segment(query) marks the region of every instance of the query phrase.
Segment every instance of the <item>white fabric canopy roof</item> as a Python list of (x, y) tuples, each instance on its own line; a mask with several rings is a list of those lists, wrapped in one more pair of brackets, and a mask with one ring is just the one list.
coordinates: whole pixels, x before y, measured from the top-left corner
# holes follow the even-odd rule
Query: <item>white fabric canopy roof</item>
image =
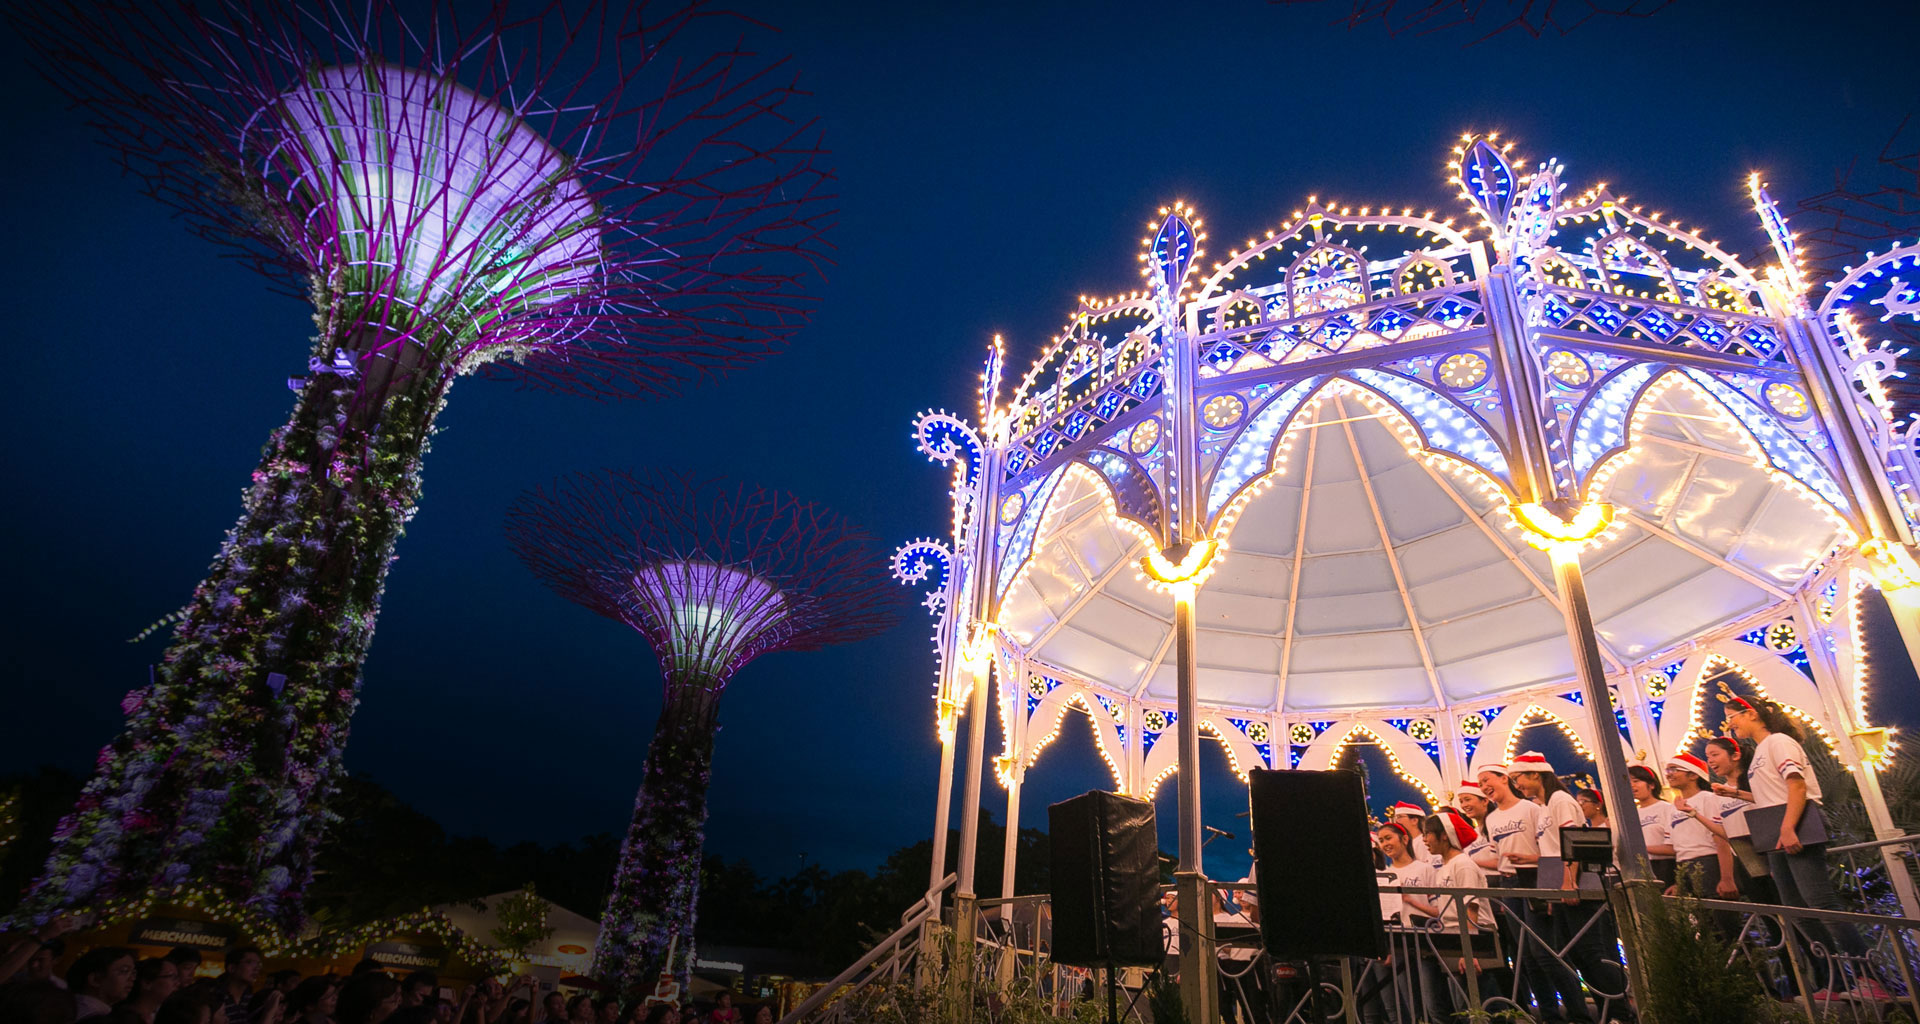
[[(1350, 394), (1330, 398), (1300, 413), (1287, 471), (1244, 509), (1197, 600), (1199, 701), (1208, 707), (1286, 712), (1449, 707), (1573, 678), (1573, 665), (1546, 555), (1523, 544), (1500, 500), (1468, 480), (1414, 458), (1374, 408)], [(1642, 431), (1600, 499), (1614, 503), (1621, 523), (1601, 547), (1583, 556), (1597, 630), (1613, 670), (1781, 601), (1841, 537), (1841, 527), (1818, 502), (1757, 466), (1750, 438), (1712, 400), (1685, 384), (1649, 393)], [(1170, 702), (1175, 695), (1171, 596), (1148, 587), (1138, 567), (1147, 544), (1107, 515), (1104, 488), (1094, 473), (1074, 469), (1057, 490), (1027, 573), (1007, 592), (998, 616), (1004, 636), (1041, 663), (1121, 695)]]

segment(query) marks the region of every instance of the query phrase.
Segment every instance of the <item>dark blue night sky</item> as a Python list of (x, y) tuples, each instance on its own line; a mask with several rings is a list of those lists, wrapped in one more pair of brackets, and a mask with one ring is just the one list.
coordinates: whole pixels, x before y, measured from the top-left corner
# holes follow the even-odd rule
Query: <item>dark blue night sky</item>
[[(944, 476), (913, 452), (907, 425), (926, 406), (970, 410), (982, 346), (1004, 331), (1021, 365), (1064, 319), (1075, 295), (1134, 288), (1141, 222), (1176, 197), (1196, 205), (1221, 244), (1276, 226), (1309, 192), (1354, 203), (1450, 206), (1441, 158), (1462, 129), (1501, 128), (1531, 157), (1559, 156), (1576, 188), (1597, 181), (1698, 224), (1749, 257), (1762, 247), (1742, 194), (1746, 172), (1762, 168), (1783, 199), (1829, 189), (1836, 167), (1874, 155), (1920, 96), (1911, 68), (1920, 5), (1684, 1), (1650, 19), (1593, 23), (1564, 38), (1422, 39), (1328, 26), (1345, 1), (1296, 9), (1250, 1), (1202, 5), (1127, 3), (743, 4), (778, 27), (813, 93), (839, 173), (838, 257), (817, 318), (785, 355), (668, 402), (599, 404), (466, 379), (456, 387), (427, 465), (425, 494), (391, 577), (347, 761), (457, 831), (551, 842), (624, 829), (659, 697), (651, 655), (642, 639), (547, 592), (510, 555), (500, 517), (519, 490), (580, 468), (659, 466), (738, 476), (828, 502), (891, 543), (945, 531)], [(261, 444), (292, 407), (284, 379), (303, 370), (311, 324), (306, 304), (278, 296), (138, 194), (59, 97), (25, 70), (19, 42), (0, 42), (11, 108), (0, 274), (9, 290), (6, 535), (12, 611), (3, 620), (12, 710), (0, 725), (0, 772), (53, 763), (82, 772), (118, 726), (120, 695), (141, 683), (166, 634), (132, 646), (125, 639), (185, 601), (233, 520)], [(708, 849), (783, 874), (804, 857), (832, 868), (863, 867), (930, 832), (935, 765), (929, 625), (917, 614), (887, 636), (839, 649), (762, 657), (729, 688), (716, 759)], [(1105, 782), (1084, 722), (1073, 722), (1028, 779), (1026, 823), (1044, 823), (1044, 805)], [(1208, 743), (1207, 822), (1232, 829), (1245, 794)], [(1885, 715), (1913, 723), (1920, 700), (1882, 691)], [(1222, 844), (1215, 874), (1244, 871), (1244, 842)]]

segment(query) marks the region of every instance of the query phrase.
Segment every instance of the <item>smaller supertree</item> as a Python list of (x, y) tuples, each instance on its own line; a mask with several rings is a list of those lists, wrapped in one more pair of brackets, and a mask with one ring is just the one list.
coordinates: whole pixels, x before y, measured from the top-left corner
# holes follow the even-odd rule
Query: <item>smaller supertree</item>
[(627, 998), (642, 993), (664, 969), (685, 984), (693, 958), (694, 920), (714, 737), (721, 694), (737, 670), (768, 650), (811, 649), (873, 635), (895, 624), (899, 610), (885, 560), (866, 535), (824, 508), (775, 492), (676, 475), (639, 476), (605, 472), (576, 475), (522, 495), (506, 518), (509, 540), (528, 567), (559, 594), (645, 634), (654, 648), (664, 682), (664, 702), (643, 770), (643, 779), (601, 923), (593, 973)]

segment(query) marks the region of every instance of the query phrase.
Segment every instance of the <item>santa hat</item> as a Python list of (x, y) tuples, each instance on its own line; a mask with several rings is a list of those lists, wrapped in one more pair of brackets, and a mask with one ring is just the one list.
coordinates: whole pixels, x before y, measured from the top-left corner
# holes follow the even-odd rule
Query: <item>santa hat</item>
[(1484, 798), (1484, 794), (1477, 781), (1463, 780), (1457, 784), (1457, 788), (1454, 794), (1455, 803), (1461, 797), (1470, 795), (1476, 797)]
[(1536, 772), (1546, 774), (1553, 774), (1553, 770), (1551, 765), (1544, 755), (1536, 751), (1527, 751), (1513, 758), (1508, 767), (1511, 772)]
[(1467, 819), (1453, 808), (1442, 808), (1438, 815), (1449, 829), (1457, 847), (1463, 850), (1478, 839), (1478, 833)]
[(1476, 776), (1481, 773), (1490, 772), (1503, 776), (1508, 775), (1509, 769), (1506, 764), (1498, 762), (1486, 762), (1476, 767), (1474, 771)]
[(1389, 814), (1395, 816), (1406, 814), (1425, 817), (1427, 812), (1421, 806), (1405, 801), (1401, 801), (1391, 805), (1388, 809)]
[(1670, 758), (1664, 764), (1669, 769), (1677, 769), (1694, 773), (1702, 780), (1707, 780), (1711, 777), (1708, 767), (1699, 757), (1687, 752), (1681, 752)]

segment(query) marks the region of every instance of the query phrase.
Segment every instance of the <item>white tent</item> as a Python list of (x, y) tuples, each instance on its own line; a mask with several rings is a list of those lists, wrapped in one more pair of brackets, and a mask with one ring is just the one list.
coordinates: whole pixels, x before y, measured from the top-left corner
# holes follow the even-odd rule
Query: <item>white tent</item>
[[(570, 974), (586, 974), (590, 965), (592, 952), (599, 930), (598, 922), (545, 899), (540, 898), (546, 909), (546, 923), (554, 929), (552, 936), (530, 947), (528, 960), (533, 966), (559, 968)], [(506, 899), (522, 894), (525, 890), (511, 890), (484, 897), (478, 901), (484, 910), (465, 903), (444, 904), (431, 908), (450, 919), (458, 927), (482, 942), (494, 942), (493, 933), (501, 924), (497, 912)]]

